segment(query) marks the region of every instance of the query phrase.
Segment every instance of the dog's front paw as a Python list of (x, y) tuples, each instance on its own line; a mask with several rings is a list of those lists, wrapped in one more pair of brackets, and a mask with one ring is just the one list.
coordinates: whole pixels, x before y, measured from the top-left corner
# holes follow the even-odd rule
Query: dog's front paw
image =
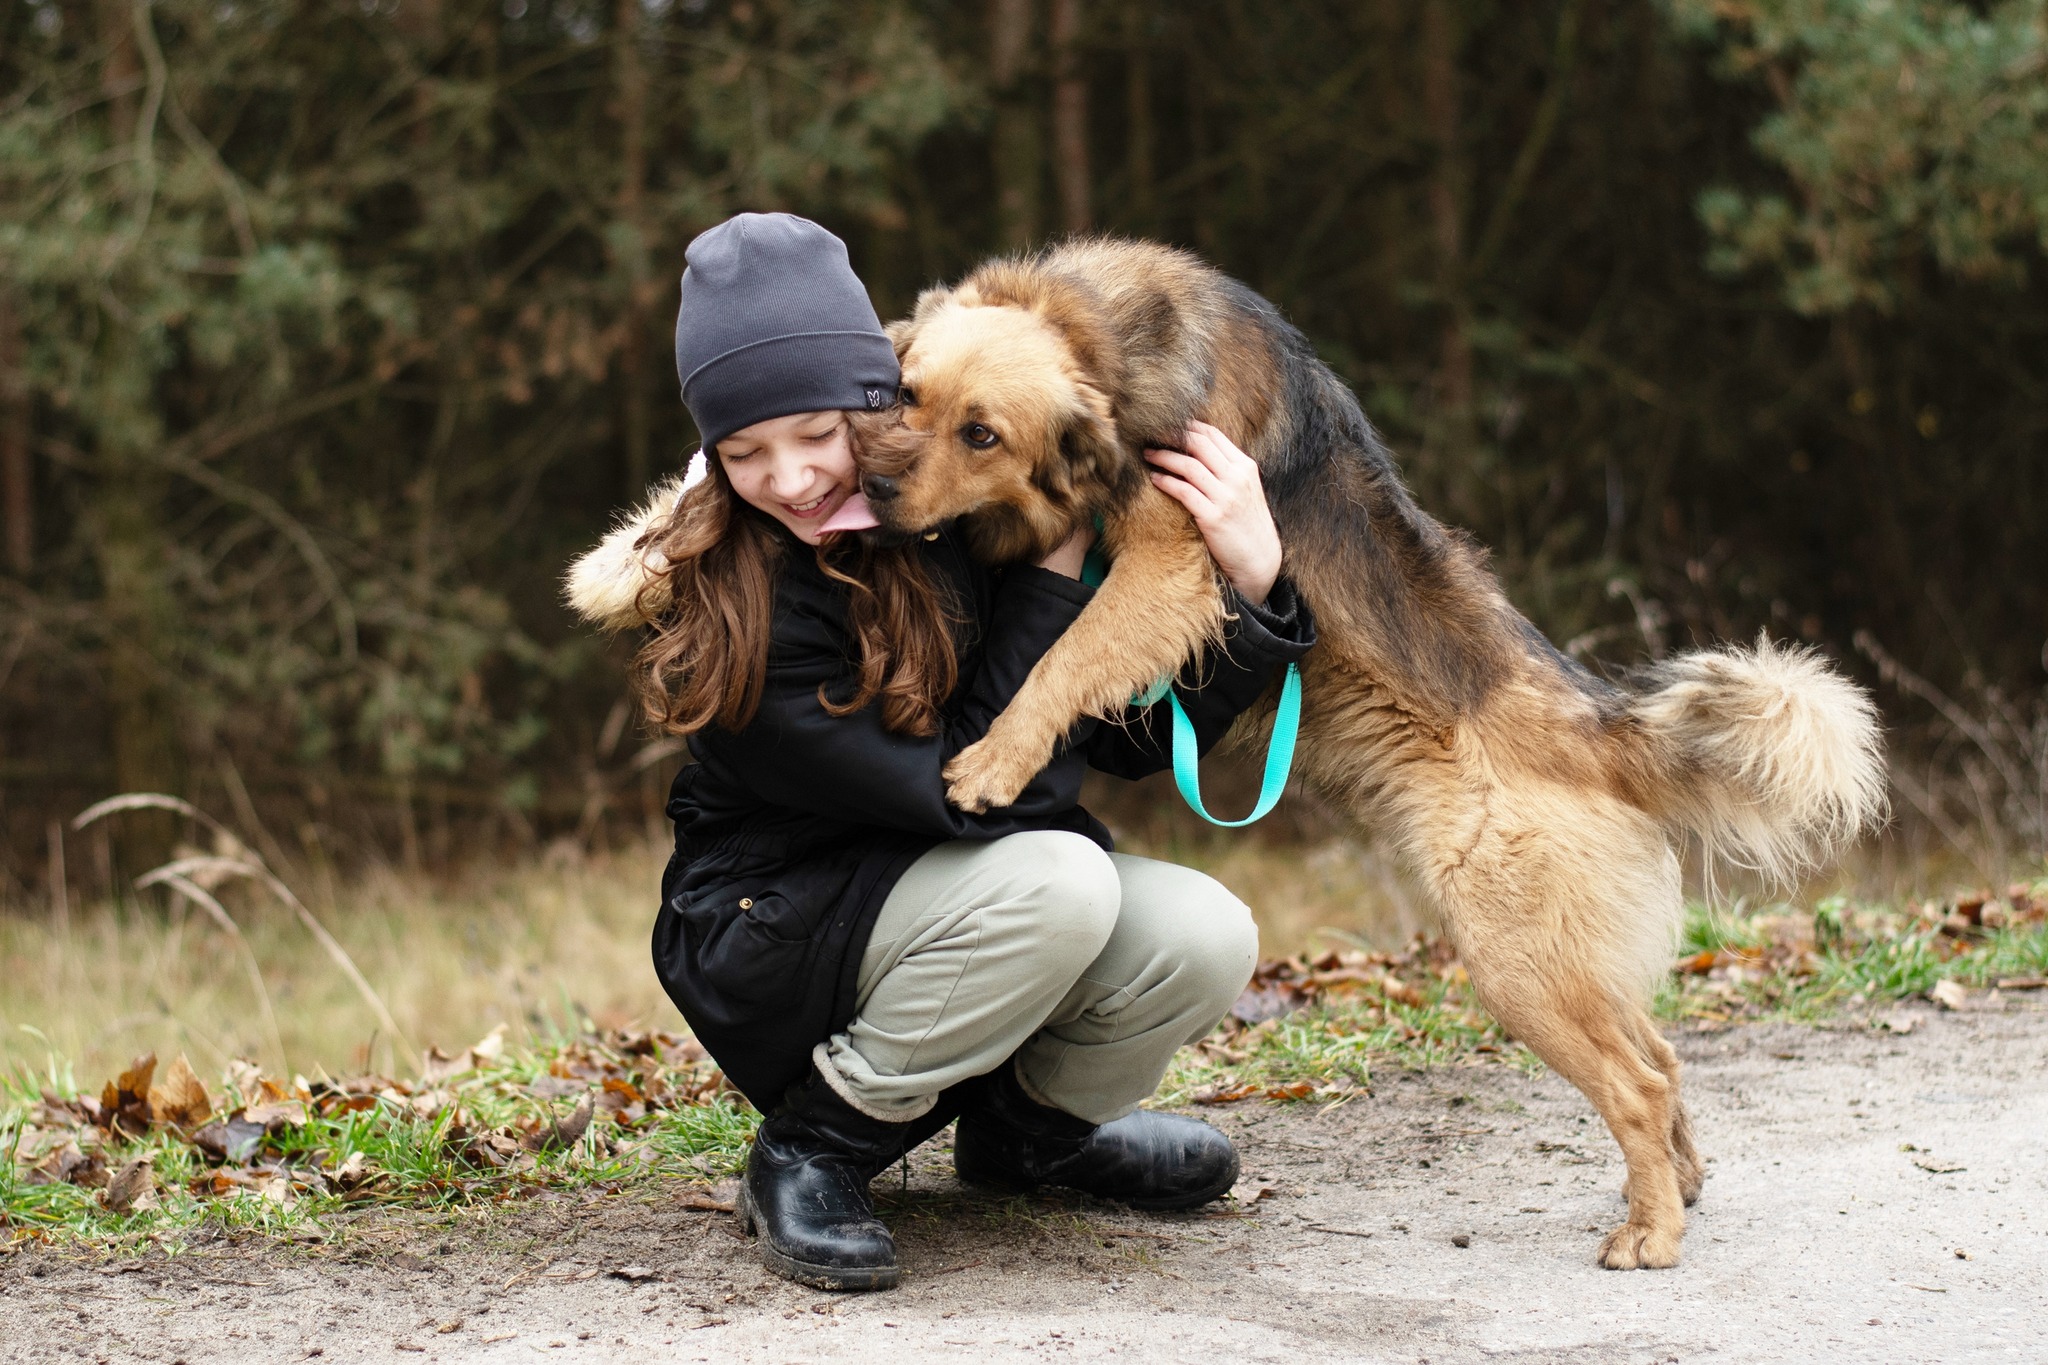
[(961, 751), (945, 768), (942, 775), (948, 784), (948, 801), (963, 812), (979, 813), (1013, 804), (1042, 766), (1005, 749), (989, 736)]
[(1602, 1242), (1598, 1257), (1600, 1264), (1609, 1269), (1667, 1268), (1677, 1265), (1680, 1259), (1681, 1223), (1677, 1228), (1667, 1229), (1629, 1221), (1612, 1230)]

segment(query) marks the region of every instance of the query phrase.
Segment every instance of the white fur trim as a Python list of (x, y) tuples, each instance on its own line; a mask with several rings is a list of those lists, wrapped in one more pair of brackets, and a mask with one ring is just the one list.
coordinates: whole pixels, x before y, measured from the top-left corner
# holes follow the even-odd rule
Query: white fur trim
[(699, 448), (690, 458), (683, 479), (682, 490), (686, 492), (709, 476), (705, 452)]
[[(643, 612), (641, 593), (651, 582), (666, 583), (658, 577), (668, 565), (658, 553), (639, 544), (649, 531), (671, 514), (686, 489), (683, 479), (670, 478), (655, 486), (645, 504), (620, 521), (601, 543), (572, 562), (565, 581), (565, 595), (572, 608), (585, 619), (610, 632), (652, 623)], [(645, 603), (647, 609), (657, 614), (667, 605), (659, 590)]]
[(906, 1101), (894, 1110), (886, 1111), (875, 1108), (855, 1094), (848, 1080), (831, 1061), (828, 1045), (820, 1042), (813, 1048), (812, 1059), (815, 1068), (833, 1091), (852, 1108), (866, 1116), (882, 1122), (905, 1123), (920, 1118), (934, 1107), (937, 1097), (929, 1095), (915, 1101)]

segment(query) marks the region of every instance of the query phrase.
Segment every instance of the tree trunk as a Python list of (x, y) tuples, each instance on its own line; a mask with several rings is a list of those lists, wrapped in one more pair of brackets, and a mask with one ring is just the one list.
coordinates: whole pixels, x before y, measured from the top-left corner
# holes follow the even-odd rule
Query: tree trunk
[(1082, 24), (1081, 0), (1051, 0), (1050, 39), (1053, 51), (1055, 75), (1052, 97), (1052, 125), (1056, 179), (1063, 227), (1069, 233), (1085, 233), (1092, 225), (1091, 186), (1088, 134), (1087, 86), (1082, 66), (1080, 37)]
[(0, 292), (0, 521), (4, 521), (5, 558), (10, 571), (25, 578), (33, 567), (34, 530), (33, 485), (28, 439), (30, 393), (25, 374), (20, 326), (7, 295)]
[(1462, 39), (1450, 0), (1424, 0), (1422, 56), (1424, 117), (1437, 156), (1427, 191), (1428, 210), (1437, 256), (1437, 284), (1445, 317), (1441, 339), (1438, 385), (1438, 399), (1457, 439), (1469, 424), (1473, 394), (1468, 308), (1465, 297), (1463, 223), (1466, 183), (1460, 136), (1460, 99), (1457, 62)]
[(95, 16), (105, 56), (101, 72), (101, 88), (107, 99), (110, 142), (125, 142), (134, 135), (139, 96), (138, 86), (141, 70), (135, 42), (133, 12), (130, 0), (98, 0)]
[(1000, 240), (1007, 249), (1022, 249), (1031, 245), (1039, 235), (1042, 197), (1043, 153), (1039, 119), (1029, 80), (1035, 23), (1034, 0), (990, 0), (991, 59), (989, 75), (995, 110), (993, 154)]
[(1155, 127), (1153, 114), (1150, 60), (1149, 4), (1144, 0), (1129, 0), (1124, 11), (1126, 51), (1126, 173), (1128, 182), (1127, 223), (1130, 230), (1141, 235), (1153, 232), (1156, 213)]
[[(176, 665), (167, 657), (176, 627), (177, 606), (169, 588), (161, 538), (161, 517), (167, 491), (163, 479), (134, 459), (103, 451), (91, 527), (104, 594), (100, 608), (108, 640), (104, 674), (111, 717), (116, 790), (179, 793), (182, 769), (168, 678)], [(169, 813), (149, 811), (124, 815), (119, 832), (120, 863), (128, 877), (149, 869), (167, 857), (176, 828)]]
[[(117, 791), (178, 791), (181, 766), (169, 681), (176, 664), (168, 657), (177, 627), (177, 605), (170, 589), (163, 545), (163, 514), (168, 492), (165, 476), (128, 443), (151, 428), (148, 367), (131, 328), (108, 316), (103, 322), (97, 358), (101, 389), (116, 403), (137, 403), (144, 410), (103, 414), (96, 433), (95, 485), (86, 524), (101, 579), (100, 617), (106, 640), (104, 672)], [(126, 0), (102, 0), (98, 8), (110, 141), (128, 144), (149, 131), (139, 125), (142, 68), (136, 44), (136, 11)], [(177, 826), (169, 812), (145, 811), (125, 815), (119, 828), (119, 871), (131, 877), (168, 857)], [(114, 853), (107, 853), (105, 894), (116, 893)]]
[(646, 150), (648, 77), (641, 50), (644, 10), (642, 0), (618, 0), (616, 27), (618, 106), (621, 129), (621, 173), (617, 209), (624, 231), (619, 253), (626, 293), (620, 360), (621, 408), (625, 465), (625, 497), (636, 502), (643, 496), (650, 477), (650, 414), (646, 378), (648, 282), (647, 235), (644, 207), (647, 166)]

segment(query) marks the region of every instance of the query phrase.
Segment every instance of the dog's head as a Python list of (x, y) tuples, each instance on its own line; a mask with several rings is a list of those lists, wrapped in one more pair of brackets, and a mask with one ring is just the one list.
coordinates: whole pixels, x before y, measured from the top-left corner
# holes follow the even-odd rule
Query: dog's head
[(862, 488), (884, 534), (914, 535), (957, 517), (971, 517), (978, 548), (991, 559), (1039, 558), (1143, 481), (1138, 456), (1122, 444), (1092, 345), (1053, 310), (988, 301), (970, 285), (957, 289), (928, 291), (911, 317), (889, 328), (902, 367), (901, 405), (885, 414), (854, 414)]

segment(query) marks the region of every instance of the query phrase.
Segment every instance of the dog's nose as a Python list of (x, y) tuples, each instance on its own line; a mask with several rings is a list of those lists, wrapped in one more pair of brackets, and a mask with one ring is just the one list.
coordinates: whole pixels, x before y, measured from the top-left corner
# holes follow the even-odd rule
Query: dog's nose
[(862, 491), (870, 502), (878, 502), (891, 500), (898, 496), (899, 490), (896, 480), (890, 477), (871, 473), (863, 475), (861, 479)]

